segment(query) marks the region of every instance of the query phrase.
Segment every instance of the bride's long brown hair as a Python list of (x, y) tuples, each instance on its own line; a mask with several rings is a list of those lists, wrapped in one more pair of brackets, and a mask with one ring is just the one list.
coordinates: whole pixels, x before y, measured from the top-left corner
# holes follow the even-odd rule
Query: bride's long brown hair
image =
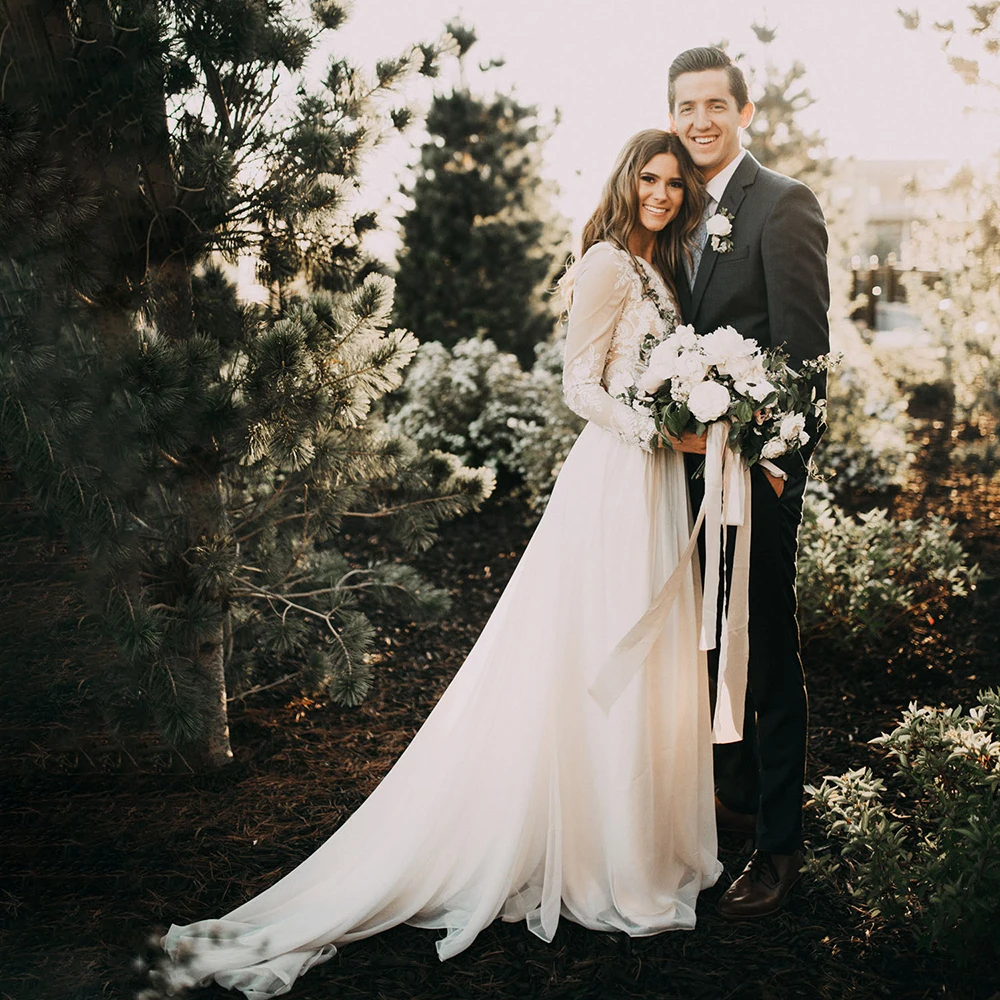
[(623, 147), (604, 186), (598, 206), (583, 228), (581, 258), (596, 242), (607, 241), (629, 253), (634, 258), (628, 246), (629, 238), (639, 224), (639, 178), (643, 168), (656, 154), (667, 153), (676, 158), (684, 186), (684, 198), (678, 216), (656, 235), (653, 252), (653, 263), (676, 299), (675, 274), (680, 272), (685, 258), (690, 262), (692, 238), (702, 216), (706, 197), (702, 177), (676, 134), (656, 129), (646, 129), (632, 136)]

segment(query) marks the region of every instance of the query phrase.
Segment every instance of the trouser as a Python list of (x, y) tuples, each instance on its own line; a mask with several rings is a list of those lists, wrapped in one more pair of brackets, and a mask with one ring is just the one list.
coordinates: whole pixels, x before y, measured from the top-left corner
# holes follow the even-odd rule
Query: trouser
[[(756, 848), (771, 853), (788, 854), (800, 849), (802, 841), (802, 808), (807, 726), (807, 700), (799, 648), (799, 636), (796, 613), (795, 570), (797, 542), (806, 478), (804, 474), (790, 476), (779, 499), (758, 465), (752, 468), (752, 521), (749, 584), (749, 653), (747, 697), (743, 739), (737, 743), (714, 745), (715, 790), (722, 802), (734, 811), (757, 814)], [(703, 493), (703, 479), (690, 479), (690, 473), (701, 463), (701, 456), (686, 455), (693, 511), (697, 512)], [(735, 532), (731, 530), (727, 552), (727, 568), (731, 568)], [(709, 653), (709, 665), (714, 677), (718, 663), (717, 650)], [(699, 551), (704, 566), (704, 538), (700, 538)]]

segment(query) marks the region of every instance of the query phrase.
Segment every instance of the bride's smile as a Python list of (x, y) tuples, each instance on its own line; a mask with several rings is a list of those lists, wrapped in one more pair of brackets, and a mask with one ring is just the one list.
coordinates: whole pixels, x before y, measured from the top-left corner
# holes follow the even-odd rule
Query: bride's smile
[(676, 157), (668, 153), (659, 153), (645, 164), (639, 176), (638, 195), (640, 211), (638, 221), (640, 226), (651, 234), (664, 229), (677, 215), (683, 202), (685, 186)]

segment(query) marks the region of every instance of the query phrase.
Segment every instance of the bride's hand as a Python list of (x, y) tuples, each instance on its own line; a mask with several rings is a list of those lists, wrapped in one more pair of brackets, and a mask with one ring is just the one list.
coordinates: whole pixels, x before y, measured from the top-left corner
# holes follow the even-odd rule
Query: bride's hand
[(707, 440), (707, 433), (698, 435), (690, 431), (685, 431), (679, 439), (666, 433), (661, 436), (669, 445), (675, 451), (702, 455), (706, 454)]

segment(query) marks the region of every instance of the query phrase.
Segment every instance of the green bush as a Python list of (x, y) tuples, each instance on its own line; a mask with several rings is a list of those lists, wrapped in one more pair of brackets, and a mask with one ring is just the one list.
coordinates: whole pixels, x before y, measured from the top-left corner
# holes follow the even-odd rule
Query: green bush
[(920, 949), (946, 952), (964, 963), (998, 951), (995, 927), (1000, 908), (1000, 691), (990, 690), (979, 693), (979, 704), (970, 710), (910, 706), (895, 731), (872, 740), (896, 763), (894, 796), (868, 767), (825, 779), (819, 787), (807, 787), (830, 842), (811, 853), (811, 867), (843, 884), (873, 925), (910, 935)]
[(906, 414), (907, 402), (892, 379), (884, 373), (873, 350), (862, 338), (853, 324), (841, 323), (833, 329), (833, 346), (843, 356), (840, 365), (831, 372), (828, 382), (828, 407), (829, 423), (814, 455), (814, 466), (832, 498), (842, 500), (860, 491), (879, 493), (902, 485), (913, 456), (909, 439), (910, 421)]
[(523, 494), (534, 509), (543, 509), (565, 456), (585, 423), (563, 403), (561, 381), (563, 341), (541, 343), (535, 348), (536, 362), (528, 372), (521, 369), (514, 355), (500, 351), (491, 340), (474, 338), (458, 342), (451, 350), (434, 341), (421, 345), (400, 389), (393, 397), (388, 425), (412, 438), (421, 448), (442, 450), (491, 468)]
[(873, 647), (931, 607), (968, 594), (979, 576), (978, 566), (970, 566), (961, 544), (952, 538), (953, 527), (941, 518), (893, 521), (882, 508), (854, 517), (827, 501), (807, 499), (804, 507), (798, 559), (799, 616), (805, 642), (821, 638), (825, 643), (852, 653)]

